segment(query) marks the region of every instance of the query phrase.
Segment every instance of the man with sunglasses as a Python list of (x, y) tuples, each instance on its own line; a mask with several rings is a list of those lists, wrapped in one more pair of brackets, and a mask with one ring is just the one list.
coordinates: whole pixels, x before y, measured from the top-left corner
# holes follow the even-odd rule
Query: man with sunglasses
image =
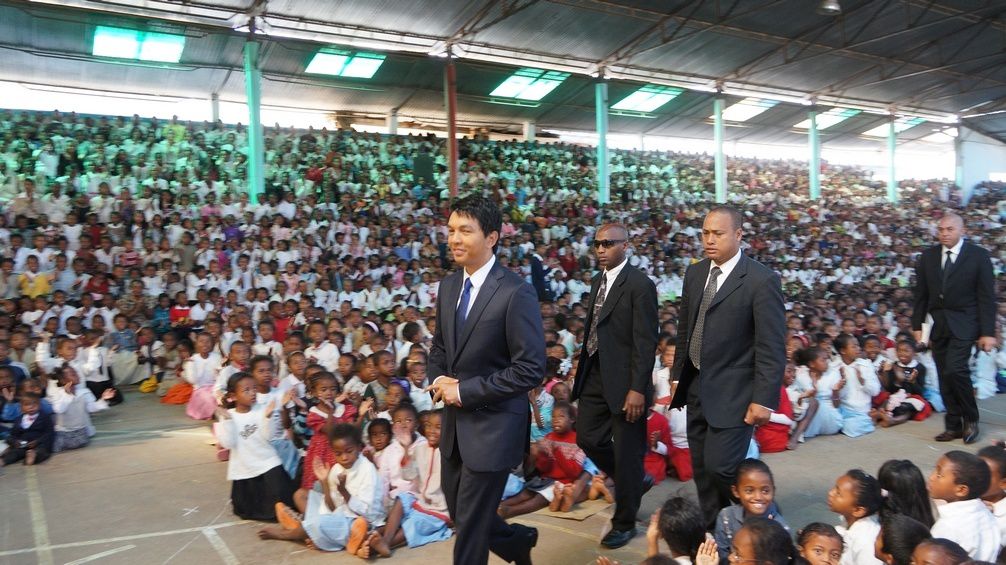
[(671, 403), (672, 408), (687, 406), (687, 432), (697, 490), (707, 527), (712, 529), (720, 509), (731, 504), (731, 488), (737, 467), (746, 456), (755, 426), (765, 424), (778, 403), (785, 362), (785, 311), (779, 276), (760, 263), (745, 256), (741, 250), (743, 217), (739, 211), (729, 206), (716, 206), (705, 217), (701, 233), (706, 259), (690, 266), (686, 272), (680, 306), (676, 355), (670, 375), (679, 383)]
[(646, 411), (653, 401), (652, 372), (654, 365), (658, 323), (656, 290), (654, 284), (643, 272), (628, 264), (626, 253), (628, 231), (622, 224), (605, 224), (597, 232), (593, 243), (599, 266), (602, 270), (592, 281), (584, 339), (571, 399), (580, 401), (576, 427), (578, 444), (598, 467), (616, 482), (616, 509), (612, 518), (612, 528), (602, 540), (602, 546), (614, 549), (626, 545), (636, 534), (636, 517), (642, 495), (653, 482), (644, 475), (643, 459), (647, 449), (646, 432)]

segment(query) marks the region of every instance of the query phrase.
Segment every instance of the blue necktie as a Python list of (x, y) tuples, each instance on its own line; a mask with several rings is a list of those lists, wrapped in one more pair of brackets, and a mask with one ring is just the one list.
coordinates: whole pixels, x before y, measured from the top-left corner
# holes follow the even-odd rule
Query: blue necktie
[(456, 344), (459, 339), (466, 320), (470, 301), (472, 285), (471, 278), (466, 278), (464, 284), (463, 291), (460, 298), (456, 313), (456, 319), (455, 336)]

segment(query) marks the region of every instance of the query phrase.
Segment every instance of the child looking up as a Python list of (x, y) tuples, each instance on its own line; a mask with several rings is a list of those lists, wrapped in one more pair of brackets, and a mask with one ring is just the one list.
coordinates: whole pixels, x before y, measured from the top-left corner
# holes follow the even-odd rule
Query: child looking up
[(843, 538), (832, 525), (816, 522), (806, 526), (799, 531), (796, 544), (801, 556), (810, 565), (836, 565), (840, 562), (843, 550)]
[(971, 561), (970, 557), (967, 552), (956, 543), (947, 539), (937, 538), (931, 538), (920, 543), (915, 549), (912, 555), (912, 561), (917, 565), (960, 565)]
[(669, 549), (672, 559), (681, 564), (692, 563), (706, 537), (701, 511), (695, 503), (685, 497), (671, 497), (651, 516), (650, 525), (647, 531), (648, 557), (660, 555), (659, 540), (663, 539)]
[[(370, 527), (382, 525), (386, 517), (383, 504), (384, 489), (376, 468), (367, 458), (360, 456), (364, 446), (359, 428), (351, 424), (341, 423), (331, 430), (331, 449), (337, 463), (331, 467), (318, 460), (314, 461), (312, 471), (323, 491), (311, 490), (298, 508), (304, 513), (302, 521), (288, 506), (277, 507), (280, 526), (267, 527), (259, 531), (259, 538), (298, 541), (310, 540), (315, 548), (325, 551), (337, 551), (345, 549), (350, 554), (357, 555), (365, 541)], [(369, 556), (369, 546), (365, 551)]]
[(726, 559), (734, 537), (748, 518), (755, 517), (764, 517), (777, 522), (788, 531), (787, 526), (774, 502), (775, 487), (773, 476), (769, 467), (758, 459), (746, 459), (737, 467), (735, 483), (732, 487), (732, 495), (741, 502), (721, 510), (716, 521), (714, 536), (721, 559)]
[(908, 516), (900, 514), (885, 514), (880, 517), (881, 528), (875, 542), (875, 557), (888, 565), (911, 565), (913, 552), (920, 543), (931, 538), (930, 529), (918, 521)]
[(980, 498), (989, 488), (991, 477), (988, 465), (979, 456), (962, 451), (950, 451), (940, 457), (928, 482), (930, 497), (947, 502), (938, 508), (939, 516), (931, 531), (934, 537), (948, 539), (957, 543), (975, 560), (995, 561), (1001, 547), (1001, 535), (994, 516)]
[(242, 519), (266, 521), (276, 521), (276, 503), (292, 504), (292, 488), (289, 477), (284, 471), (280, 460), (270, 443), (272, 414), (276, 404), (271, 402), (264, 408), (257, 406), (256, 380), (248, 373), (239, 372), (229, 376), (225, 401), (234, 407), (227, 410), (221, 408), (216, 411), (218, 421), (213, 428), (221, 447), (230, 450), (227, 478), (232, 481), (231, 498), (234, 513)]
[(837, 479), (835, 485), (828, 493), (828, 503), (830, 510), (842, 516), (846, 526), (837, 528), (842, 535), (845, 542), (845, 550), (842, 556), (841, 565), (882, 565), (874, 555), (876, 538), (880, 529), (879, 521), (876, 515), (881, 506), (883, 500), (878, 480), (860, 469), (852, 469)]

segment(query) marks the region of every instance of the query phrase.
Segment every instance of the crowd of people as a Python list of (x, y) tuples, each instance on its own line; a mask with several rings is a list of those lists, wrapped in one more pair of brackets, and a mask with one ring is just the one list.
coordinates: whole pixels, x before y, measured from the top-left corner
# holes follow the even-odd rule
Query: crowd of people
[[(89, 414), (129, 401), (177, 404), (195, 420), (212, 420), (219, 458), (227, 462), (235, 515), (280, 523), (260, 531), (263, 538), (306, 541), (321, 550), (347, 550), (364, 558), (450, 538), (451, 523), (439, 484), (440, 407), (423, 389), (439, 281), (451, 270), (446, 223), (450, 207), (445, 150), (441, 138), (268, 128), (265, 138), (265, 194), (248, 197), (246, 130), (217, 123), (0, 111), (0, 366), (0, 418), (8, 441), (2, 463), (40, 463), (55, 453), (87, 445), (95, 430)], [(968, 200), (947, 181), (902, 182), (900, 204), (890, 205), (868, 173), (855, 167), (822, 167), (823, 200), (808, 200), (806, 163), (729, 158), (730, 200), (744, 212), (745, 253), (780, 273), (786, 300), (788, 361), (781, 406), (755, 434), (750, 455), (796, 448), (811, 437), (840, 433), (854, 437), (943, 410), (931, 355), (911, 334), (913, 258), (934, 239), (935, 221), (949, 208), (963, 216), (971, 239), (990, 250), (997, 279), (1005, 274), (1006, 185), (979, 186)], [(678, 309), (685, 269), (702, 255), (700, 232), (714, 182), (711, 156), (614, 150), (611, 165), (613, 203), (597, 204), (594, 148), (558, 143), (498, 142), (475, 138), (460, 141), (459, 194), (484, 193), (505, 210), (497, 260), (532, 283), (540, 302), (548, 356), (540, 387), (531, 393), (530, 453), (523, 468), (515, 469), (498, 513), (506, 518), (545, 508), (561, 513), (590, 498), (610, 499), (617, 486), (577, 447), (570, 391), (587, 317), (586, 298), (598, 268), (591, 241), (602, 219), (629, 227), (629, 262), (653, 279), (659, 296), (660, 337), (653, 377), (655, 403), (647, 412), (646, 472), (651, 481), (691, 479), (685, 409), (669, 409)], [(740, 524), (749, 515), (777, 517), (769, 468), (752, 459), (737, 478), (761, 483), (768, 496), (739, 498), (746, 506), (725, 516), (715, 550), (688, 534), (689, 501), (671, 499), (653, 520), (651, 547), (662, 534), (675, 557), (737, 556), (761, 560), (779, 530), (771, 521)], [(867, 536), (905, 530), (903, 516), (932, 527), (934, 516), (892, 505), (882, 469), (879, 482), (861, 471), (840, 477), (829, 502), (848, 524), (844, 555), (864, 551)], [(994, 483), (979, 477), (975, 460), (950, 452), (930, 483), (931, 496), (950, 502), (1002, 500), (1001, 455), (986, 453)], [(1000, 391), (1006, 353), (976, 351), (973, 357), (975, 394), (982, 399)], [(835, 551), (836, 531), (818, 523), (802, 530), (798, 544), (808, 561), (817, 548)], [(936, 539), (919, 546), (951, 555), (958, 549)], [(956, 539), (973, 558), (994, 559), (994, 554)], [(896, 563), (907, 563), (900, 547), (884, 551)], [(935, 528), (932, 536), (955, 539), (946, 529)], [(922, 472), (898, 470), (918, 483)], [(1006, 507), (996, 503), (996, 516), (1006, 521)]]

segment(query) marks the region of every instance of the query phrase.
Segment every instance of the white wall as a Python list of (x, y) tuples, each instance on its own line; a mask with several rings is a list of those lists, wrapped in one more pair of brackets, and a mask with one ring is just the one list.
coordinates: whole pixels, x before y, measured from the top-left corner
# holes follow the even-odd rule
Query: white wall
[(960, 183), (965, 195), (965, 199), (969, 199), (973, 189), (978, 183), (992, 179), (992, 174), (998, 176), (1006, 173), (1006, 144), (963, 126), (959, 130), (958, 165), (961, 169), (959, 173)]

